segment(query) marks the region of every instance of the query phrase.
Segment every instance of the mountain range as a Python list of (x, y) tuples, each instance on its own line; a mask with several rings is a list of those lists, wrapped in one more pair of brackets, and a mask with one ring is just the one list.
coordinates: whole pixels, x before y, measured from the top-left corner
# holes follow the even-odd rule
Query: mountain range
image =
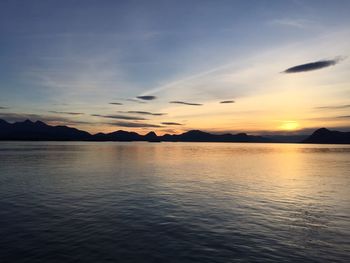
[(40, 121), (35, 122), (28, 120), (21, 122), (10, 123), (0, 119), (0, 140), (17, 140), (40, 141), (140, 141), (159, 142), (163, 141), (168, 142), (247, 142), (270, 143), (296, 142), (309, 143), (350, 143), (350, 132), (331, 131), (327, 129), (323, 128), (317, 130), (311, 135), (306, 138), (303, 136), (295, 137), (294, 140), (299, 139), (301, 141), (292, 141), (285, 136), (261, 136), (249, 135), (245, 133), (231, 134), (213, 134), (197, 130), (193, 130), (180, 134), (167, 134), (160, 136), (153, 132), (150, 132), (145, 135), (141, 135), (135, 132), (131, 132), (120, 130), (110, 133), (98, 133), (93, 135), (85, 131), (65, 126), (52, 126)]

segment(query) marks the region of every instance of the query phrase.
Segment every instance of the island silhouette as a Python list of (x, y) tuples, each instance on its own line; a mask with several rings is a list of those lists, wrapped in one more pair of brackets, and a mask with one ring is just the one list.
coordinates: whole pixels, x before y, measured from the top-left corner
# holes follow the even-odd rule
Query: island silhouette
[[(228, 133), (222, 134), (213, 134), (198, 130), (192, 130), (179, 134), (166, 134), (159, 137), (154, 131), (150, 132), (145, 135), (141, 135), (135, 132), (119, 130), (111, 133), (103, 133), (91, 134), (85, 131), (66, 126), (52, 126), (40, 121), (36, 121), (26, 120), (22, 122), (18, 122), (10, 123), (4, 120), (0, 119), (0, 140), (41, 141), (137, 141), (160, 142), (234, 142), (257, 143), (280, 143), (291, 142), (291, 140), (283, 136), (265, 136), (249, 135), (245, 133), (232, 134)], [(350, 144), (350, 132), (331, 131), (325, 128), (320, 128), (305, 138), (295, 142), (303, 143), (332, 144)]]

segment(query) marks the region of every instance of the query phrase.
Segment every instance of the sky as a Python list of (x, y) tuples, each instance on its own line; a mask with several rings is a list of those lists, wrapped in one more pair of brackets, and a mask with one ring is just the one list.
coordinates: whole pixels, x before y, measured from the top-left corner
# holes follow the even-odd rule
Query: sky
[(182, 132), (195, 129), (218, 133), (227, 132), (246, 132), (254, 134), (304, 134), (321, 127), (339, 130), (350, 130), (350, 7), (350, 1), (304, 1), (300, 0), (280, 1), (269, 0), (249, 1), (202, 0), (154, 1), (62, 0), (34, 0), (28, 1), (0, 0), (0, 118), (9, 121), (40, 120), (53, 125), (67, 125), (94, 133), (115, 131), (120, 129), (134, 131), (144, 134), (152, 130), (158, 134)]

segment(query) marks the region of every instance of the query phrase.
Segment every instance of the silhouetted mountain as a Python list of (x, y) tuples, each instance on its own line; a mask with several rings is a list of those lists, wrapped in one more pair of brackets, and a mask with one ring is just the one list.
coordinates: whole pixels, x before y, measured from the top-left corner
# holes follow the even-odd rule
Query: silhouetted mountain
[(187, 142), (273, 142), (272, 140), (260, 136), (256, 136), (248, 135), (244, 133), (234, 134), (236, 135), (228, 134), (224, 134), (220, 135), (212, 134), (204, 132), (197, 130), (193, 130), (177, 135), (171, 135), (167, 134), (159, 138), (163, 141), (167, 141), (180, 142), (180, 141)]
[(144, 137), (144, 139), (150, 142), (160, 142), (160, 140), (156, 133), (152, 131), (152, 132), (147, 133)]
[(350, 132), (331, 131), (325, 128), (322, 128), (317, 130), (311, 135), (306, 139), (302, 142), (307, 143), (328, 144), (350, 144)]
[(140, 135), (135, 132), (129, 132), (121, 130), (110, 133), (100, 133), (93, 135), (77, 129), (64, 126), (51, 126), (39, 121), (34, 122), (27, 120), (23, 122), (9, 123), (3, 120), (0, 120), (0, 140), (47, 140), (52, 141), (56, 140), (61, 141), (83, 141), (87, 140), (94, 141), (142, 141), (157, 142), (161, 141), (178, 142), (182, 141), (185, 142), (272, 142), (272, 140), (259, 136), (252, 136), (242, 133), (234, 135), (230, 134), (217, 135), (195, 130), (190, 131), (177, 135), (170, 135), (158, 136), (153, 131), (145, 135)]
[(12, 125), (4, 120), (0, 119), (0, 130), (1, 128), (0, 133), (2, 129), (6, 129), (10, 127), (8, 126)]
[[(192, 130), (181, 134), (175, 135), (166, 134), (162, 136), (157, 136), (156, 132), (150, 132), (145, 135), (141, 135), (135, 132), (131, 132), (120, 130), (110, 133), (100, 133), (92, 135), (87, 132), (66, 126), (51, 126), (39, 121), (33, 122), (29, 120), (18, 122), (12, 124), (0, 119), (0, 140), (15, 140), (56, 141), (139, 141), (158, 142), (162, 141), (169, 142), (256, 142), (260, 143), (277, 142), (290, 142), (282, 136), (275, 135), (268, 137), (249, 135), (245, 133), (231, 134), (213, 134), (197, 130)], [(350, 143), (350, 132), (331, 131), (327, 129), (324, 128), (316, 130), (311, 136), (301, 142), (308, 143)]]
[(29, 120), (22, 122), (18, 122), (11, 124), (3, 120), (0, 120), (0, 140), (54, 140), (61, 141), (84, 140), (90, 140), (92, 136), (88, 133), (77, 129), (64, 126), (51, 126), (44, 123), (40, 121), (33, 122)]
[(99, 133), (93, 136), (93, 140), (100, 141), (142, 141), (144, 140), (143, 136), (135, 132), (129, 132), (121, 130), (118, 130), (118, 131), (110, 133), (105, 134), (103, 133)]

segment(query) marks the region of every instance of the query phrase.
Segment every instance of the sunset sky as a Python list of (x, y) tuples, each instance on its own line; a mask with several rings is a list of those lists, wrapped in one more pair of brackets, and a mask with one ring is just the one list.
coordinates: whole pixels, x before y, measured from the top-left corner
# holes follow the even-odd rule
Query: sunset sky
[[(199, 129), (212, 132), (246, 132), (258, 134), (273, 133), (306, 133), (317, 128), (324, 127), (340, 130), (350, 130), (350, 27), (350, 1), (232, 1), (194, 1), (169, 1), (45, 0), (29, 1), (1, 0), (0, 5), (0, 118), (10, 122), (28, 119), (38, 120), (57, 125), (63, 124), (92, 132), (109, 132), (121, 129), (144, 133), (153, 130), (160, 134), (181, 132), (193, 129)], [(295, 69), (289, 69), (304, 64), (308, 64)]]

